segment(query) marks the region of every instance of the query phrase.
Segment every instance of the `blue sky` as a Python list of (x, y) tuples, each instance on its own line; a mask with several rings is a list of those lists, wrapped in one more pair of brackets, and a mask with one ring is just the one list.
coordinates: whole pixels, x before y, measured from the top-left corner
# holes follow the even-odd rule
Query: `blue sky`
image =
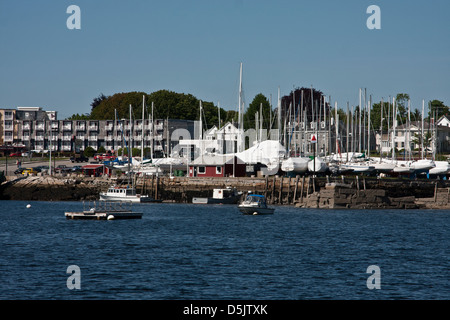
[[(243, 63), (244, 74), (243, 79), (245, 101), (248, 106), (256, 94), (263, 93), (276, 105), (278, 86), (284, 96), (295, 87), (310, 86), (320, 90), (343, 108), (348, 104), (357, 106), (359, 88), (367, 88), (367, 92), (376, 102), (402, 92), (410, 95), (413, 108), (421, 108), (422, 100), (438, 99), (450, 106), (450, 0), (417, 1), (395, 0), (383, 1), (347, 0), (339, 1), (323, 0), (311, 1), (289, 0), (279, 1), (257, 0), (166, 0), (162, 1), (134, 0), (127, 1), (105, 0), (40, 1), (0, 0), (0, 107), (35, 106), (58, 111), (58, 118), (62, 119), (76, 113), (89, 113), (92, 99), (102, 93), (109, 95), (119, 92), (142, 91), (149, 93), (162, 89), (191, 94), (202, 100), (211, 101), (226, 109), (236, 110), (238, 102), (239, 64)], [(70, 30), (66, 27), (67, 7), (74, 4), (81, 8), (81, 30)], [(378, 5), (381, 10), (381, 30), (370, 30), (366, 27), (367, 9), (371, 5)]]

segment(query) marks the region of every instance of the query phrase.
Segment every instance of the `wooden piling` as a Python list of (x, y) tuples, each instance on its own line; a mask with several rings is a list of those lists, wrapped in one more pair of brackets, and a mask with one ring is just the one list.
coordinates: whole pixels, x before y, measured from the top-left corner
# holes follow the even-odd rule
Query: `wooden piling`
[(305, 184), (305, 176), (303, 176), (302, 179), (301, 194), (301, 203), (303, 203), (304, 186)]
[(297, 174), (296, 178), (294, 192), (293, 198), (291, 202), (293, 205), (296, 201), (297, 196), (297, 192), (299, 177)]
[(289, 177), (288, 182), (288, 190), (287, 194), (286, 203), (288, 204), (290, 203), (290, 199), (291, 183), (291, 177)]
[(282, 196), (283, 180), (285, 178), (281, 177), (280, 178), (280, 183), (279, 194), (279, 198), (278, 200), (279, 204), (282, 204)]

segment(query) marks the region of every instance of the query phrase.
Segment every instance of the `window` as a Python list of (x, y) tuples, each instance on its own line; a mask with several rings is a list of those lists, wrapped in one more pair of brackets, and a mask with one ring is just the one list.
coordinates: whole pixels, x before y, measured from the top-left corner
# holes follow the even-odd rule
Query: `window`
[(222, 174), (222, 167), (221, 166), (217, 166), (216, 169), (216, 174)]
[(201, 174), (205, 174), (206, 172), (206, 170), (204, 166), (200, 166), (198, 169), (198, 173)]

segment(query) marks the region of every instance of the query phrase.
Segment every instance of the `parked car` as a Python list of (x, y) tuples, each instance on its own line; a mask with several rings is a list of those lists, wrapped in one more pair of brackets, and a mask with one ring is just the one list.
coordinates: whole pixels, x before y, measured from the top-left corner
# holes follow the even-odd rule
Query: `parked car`
[(22, 153), (20, 152), (14, 152), (16, 153), (12, 153), (8, 156), (13, 157), (18, 157), (22, 156)]
[(70, 171), (73, 172), (82, 172), (82, 167), (80, 166), (73, 166)]
[(35, 169), (35, 170), (39, 172), (44, 173), (48, 172), (49, 168), (48, 166), (38, 166), (33, 168)]
[(56, 171), (54, 172), (61, 173), (70, 171), (71, 168), (70, 168), (65, 165), (61, 165), (57, 166), (54, 170)]
[(15, 170), (14, 173), (15, 174), (22, 174), (22, 173), (24, 170), (24, 168), (19, 168)]
[(102, 162), (103, 161), (110, 161), (116, 159), (116, 156), (109, 154), (106, 153), (102, 154), (95, 154), (94, 156), (94, 160)]
[(23, 170), (22, 173), (23, 175), (32, 174), (37, 174), (37, 171), (33, 168), (27, 168)]

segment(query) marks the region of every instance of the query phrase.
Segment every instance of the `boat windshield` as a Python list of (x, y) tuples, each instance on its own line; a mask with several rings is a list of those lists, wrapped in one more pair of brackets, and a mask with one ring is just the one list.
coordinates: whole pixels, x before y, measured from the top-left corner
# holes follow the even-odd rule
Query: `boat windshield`
[(253, 202), (265, 204), (265, 198), (260, 196), (253, 195), (249, 195), (248, 197), (247, 195), (246, 201), (249, 202)]

